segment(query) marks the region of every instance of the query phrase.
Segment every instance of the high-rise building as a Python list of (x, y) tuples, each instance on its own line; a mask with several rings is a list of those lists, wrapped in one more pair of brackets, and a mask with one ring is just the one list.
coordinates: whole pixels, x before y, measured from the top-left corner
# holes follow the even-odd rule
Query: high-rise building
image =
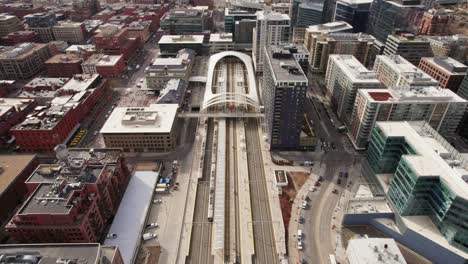
[(98, 243), (56, 243), (54, 244), (5, 244), (0, 246), (0, 255), (2, 256), (10, 262), (17, 263), (22, 263), (27, 262), (33, 264), (37, 264), (46, 262), (57, 263), (65, 262), (80, 263), (109, 264), (124, 264), (119, 248), (117, 246), (101, 245)]
[(303, 132), (304, 114), (304, 102), (308, 85), (308, 80), (298, 63), (291, 52), (278, 46), (262, 46), (265, 53), (263, 84), (262, 85), (265, 109), (265, 117), (271, 150), (302, 150), (314, 148), (314, 139)]
[(61, 21), (57, 25), (53, 26), (53, 32), (55, 39), (60, 41), (64, 41), (70, 44), (85, 44), (87, 38), (87, 34), (85, 26), (83, 22)]
[(245, 19), (238, 21), (235, 23), (235, 27), (233, 35), (234, 41), (237, 46), (243, 46), (247, 48), (245, 49), (251, 50), (253, 45), (253, 33), (254, 29), (256, 26), (256, 19)]
[(29, 43), (23, 43), (12, 47), (0, 53), (0, 77), (3, 79), (27, 79), (33, 77), (45, 69), (45, 61), (50, 58), (50, 53), (47, 44)]
[(263, 48), (275, 45), (287, 43), (289, 40), (290, 23), (290, 19), (288, 15), (278, 13), (274, 12), (258, 11), (257, 13), (256, 27), (253, 31), (253, 48), (252, 55), (254, 59), (254, 64), (256, 72), (263, 72), (263, 67), (265, 52), (264, 54)]
[(6, 36), (10, 33), (23, 30), (24, 29), (22, 21), (17, 17), (12, 15), (4, 14), (0, 14), (0, 37)]
[(363, 65), (352, 55), (330, 55), (329, 58), (327, 70), (325, 78), (325, 82), (327, 90), (327, 94), (331, 99), (331, 103), (339, 118), (349, 125), (357, 92), (360, 89), (374, 89), (379, 88), (382, 86), (375, 73), (375, 72), (369, 70)]
[(289, 13), (291, 20), (291, 28), (292, 38), (293, 42), (298, 43), (302, 43), (304, 40), (305, 32), (307, 27), (321, 24), (323, 22), (324, 0), (292, 0)]
[[(467, 161), (462, 158), (459, 152), (428, 124), (424, 122), (377, 122), (372, 134), (367, 154), (368, 161), (373, 172), (385, 191), (387, 200), (395, 213), (396, 222), (398, 230), (406, 230), (409, 224), (413, 224), (411, 229), (430, 229), (431, 237), (425, 239), (440, 239), (437, 243), (442, 247), (455, 251), (466, 259), (468, 240), (468, 228), (464, 223), (468, 222), (468, 215), (465, 209), (468, 205), (468, 190), (466, 181)], [(460, 263), (464, 262), (460, 256)]]
[(398, 55), (380, 55), (376, 57), (373, 70), (376, 72), (378, 78), (382, 83), (385, 87), (418, 86), (438, 86), (438, 82), (432, 78), (427, 74), (400, 56)]
[(83, 243), (98, 242), (102, 237), (109, 221), (115, 215), (131, 175), (121, 149), (69, 149), (64, 145), (56, 145), (55, 150), (58, 161), (54, 164), (40, 164), (30, 176), (25, 183), (30, 195), (4, 228), (13, 240), (22, 243)]
[(368, 24), (370, 9), (373, 0), (361, 0), (357, 1), (353, 0), (337, 0), (336, 5), (333, 17), (333, 21), (344, 21), (351, 25), (354, 33), (367, 32), (367, 28)]
[(371, 10), (369, 20), (368, 32), (381, 42), (385, 43), (387, 39), (387, 36), (399, 31), (416, 32), (416, 22), (420, 13), (424, 7), (419, 0), (374, 0), (371, 6)]
[[(326, 72), (328, 61), (329, 54), (341, 54), (345, 55), (347, 54), (352, 55), (363, 64), (367, 64), (370, 52), (374, 44), (375, 38), (367, 34), (361, 33), (328, 33), (313, 29), (313, 27), (308, 27), (305, 38), (305, 46), (311, 55), (309, 57), (310, 67), (313, 72), (322, 73)], [(336, 23), (345, 23), (349, 25), (345, 22), (333, 22)]]
[(241, 21), (244, 20), (256, 20), (257, 16), (254, 11), (241, 10), (229, 8), (225, 8), (224, 17), (224, 31), (227, 33), (233, 33), (235, 38), (235, 27), (236, 23)]
[(449, 90), (434, 86), (427, 86), (425, 87), (395, 87), (388, 89), (360, 89), (357, 94), (350, 124), (349, 133), (352, 142), (357, 149), (365, 149), (376, 121), (426, 121), (435, 129), (444, 136), (454, 136), (461, 121), (467, 106), (468, 102), (456, 94)]
[(201, 33), (205, 31), (210, 31), (212, 28), (213, 19), (212, 14), (212, 10), (194, 7), (192, 8), (186, 8), (182, 9), (180, 8), (172, 9), (164, 14), (161, 18), (160, 22), (160, 26), (162, 30), (166, 31), (173, 35), (186, 34)]
[(55, 14), (51, 13), (37, 13), (31, 14), (25, 16), (24, 18), (29, 30), (36, 32), (39, 36), (42, 42), (45, 43), (55, 40), (52, 29), (52, 27), (57, 24), (57, 20)]
[(420, 59), (423, 57), (432, 57), (433, 55), (429, 42), (424, 39), (417, 37), (412, 34), (402, 34), (398, 35), (394, 34), (388, 36), (385, 46), (384, 50), (383, 55), (399, 55), (411, 63), (416, 66), (419, 65)]
[(434, 56), (443, 56), (450, 57), (464, 64), (468, 65), (468, 36), (460, 35), (455, 35), (451, 36), (418, 36), (426, 40), (430, 43), (430, 45)]
[[(463, 80), (458, 90), (457, 94), (466, 100), (468, 100), (468, 73)], [(461, 136), (465, 138), (468, 138), (468, 111), (466, 111), (463, 120), (460, 125), (459, 130), (460, 137)]]
[(447, 31), (448, 25), (451, 19), (451, 14), (444, 9), (430, 9), (425, 11), (420, 21), (419, 29), (418, 30), (418, 34), (423, 35), (435, 35), (442, 36), (447, 35)]
[(438, 81), (440, 86), (451, 90), (457, 92), (464, 78), (467, 74), (468, 68), (467, 66), (449, 57), (434, 57), (432, 58), (422, 58), (420, 63), (419, 68)]

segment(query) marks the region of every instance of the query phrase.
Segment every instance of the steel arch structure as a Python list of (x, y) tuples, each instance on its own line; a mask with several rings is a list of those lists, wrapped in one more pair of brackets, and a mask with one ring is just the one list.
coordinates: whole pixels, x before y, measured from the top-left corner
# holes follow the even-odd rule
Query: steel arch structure
[[(210, 107), (219, 105), (223, 105), (227, 103), (245, 104), (253, 107), (258, 110), (260, 106), (258, 98), (254, 71), (251, 57), (243, 53), (234, 51), (226, 51), (215, 54), (210, 57), (208, 68), (208, 74), (205, 89), (204, 100), (200, 111), (206, 111)], [(227, 57), (236, 57), (242, 61), (247, 71), (248, 85), (248, 93), (232, 93), (234, 92), (216, 93), (212, 92), (214, 70), (219, 61)]]

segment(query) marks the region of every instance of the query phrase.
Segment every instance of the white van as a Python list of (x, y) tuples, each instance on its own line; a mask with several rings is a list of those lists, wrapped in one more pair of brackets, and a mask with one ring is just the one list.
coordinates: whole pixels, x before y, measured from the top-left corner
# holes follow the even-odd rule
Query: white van
[(298, 232), (297, 237), (298, 241), (301, 241), (303, 237), (303, 234), (301, 229), (299, 229)]

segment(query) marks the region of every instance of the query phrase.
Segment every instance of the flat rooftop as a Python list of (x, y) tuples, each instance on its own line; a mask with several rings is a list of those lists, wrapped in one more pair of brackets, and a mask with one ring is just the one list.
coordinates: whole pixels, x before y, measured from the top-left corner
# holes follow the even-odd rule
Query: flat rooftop
[(378, 80), (375, 72), (369, 70), (360, 62), (352, 55), (341, 55), (335, 54), (328, 57), (333, 60), (337, 66), (341, 68), (348, 77), (354, 82), (360, 82), (380, 84), (380, 81)]
[(329, 33), (344, 31), (348, 31), (352, 29), (353, 27), (349, 24), (347, 22), (341, 21), (336, 21), (338, 22), (333, 22), (322, 24), (311, 26), (309, 26), (306, 30), (307, 32), (320, 33), (328, 34)]
[(159, 44), (203, 44), (204, 35), (165, 35), (163, 36), (162, 36), (158, 43)]
[(172, 131), (177, 112), (178, 106), (177, 104), (153, 104), (148, 107), (116, 107), (105, 123), (100, 132), (103, 134), (111, 134), (154, 133), (169, 133)]
[(209, 42), (212, 43), (229, 43), (233, 42), (233, 37), (232, 33), (220, 33), (222, 34), (217, 33), (215, 34), (210, 34), (210, 37)]
[(428, 103), (432, 102), (436, 103), (445, 102), (452, 102), (467, 103), (467, 101), (452, 91), (448, 89), (444, 89), (437, 86), (424, 86), (422, 87), (394, 87), (387, 89), (360, 89), (359, 92), (363, 94), (368, 100), (372, 102), (389, 103), (406, 103), (410, 102), (419, 103)]
[(83, 52), (85, 51), (92, 52), (96, 51), (95, 46), (93, 45), (71, 45), (64, 51), (69, 52)]
[(46, 48), (48, 44), (30, 43), (22, 43), (10, 48), (9, 48), (5, 51), (1, 53), (0, 54), (0, 60), (21, 59), (26, 58), (26, 57), (31, 55), (38, 50), (43, 49), (41, 48)]
[[(379, 60), (389, 68), (400, 75), (410, 83), (425, 83), (429, 84), (438, 85), (438, 82), (420, 69), (415, 66), (399, 55), (378, 55), (375, 61)], [(375, 68), (377, 63), (376, 63), (374, 67)]]
[(25, 98), (0, 98), (0, 116), (2, 116), (5, 112), (9, 110), (13, 107), (18, 111), (22, 111), (34, 101), (33, 99)]
[(449, 57), (428, 57), (426, 58), (422, 58), (422, 60), (424, 60), (436, 66), (447, 73), (453, 75), (466, 75), (468, 68), (465, 64), (461, 63), (456, 60)]
[(380, 263), (385, 264), (407, 264), (399, 248), (394, 239), (386, 238), (360, 238), (358, 239), (351, 239), (348, 243), (347, 251), (348, 259), (350, 264), (376, 264)]
[(32, 87), (30, 88), (49, 86), (55, 85), (57, 87), (62, 87), (67, 81), (68, 83), (69, 78), (56, 78), (42, 77), (38, 77), (25, 84), (25, 87)]
[(79, 56), (72, 54), (58, 54), (50, 58), (45, 62), (49, 64), (58, 63), (62, 63), (60, 64), (69, 63), (78, 63), (82, 62), (82, 58), (79, 57)]
[[(299, 81), (307, 83), (307, 79), (302, 70), (300, 66), (289, 50), (276, 46), (272, 46), (272, 49), (269, 49), (267, 58), (270, 63), (275, 81), (276, 82), (290, 82), (294, 81), (297, 82)], [(267, 61), (265, 67), (269, 67)]]
[(118, 63), (120, 59), (121, 60), (123, 56), (121, 55), (105, 55), (101, 57), (97, 63), (96, 66), (113, 66)]
[(468, 184), (467, 180), (463, 178), (467, 173), (465, 170), (466, 161), (460, 160), (456, 161), (463, 165), (456, 165), (451, 157), (453, 153), (449, 153), (449, 158), (442, 153), (437, 152), (442, 148), (436, 145), (446, 145), (450, 146), (449, 143), (440, 141), (430, 142), (426, 140), (427, 137), (435, 139), (436, 135), (428, 134), (432, 131), (426, 127), (420, 122), (377, 122), (377, 126), (381, 129), (385, 136), (398, 137), (404, 137), (408, 145), (417, 153), (413, 155), (403, 155), (402, 157), (412, 169), (415, 173), (415, 177), (430, 177), (439, 176), (440, 180), (446, 184), (456, 195), (468, 201)]
[(63, 91), (69, 91), (82, 92), (92, 88), (100, 76), (101, 75), (95, 74), (91, 75), (85, 74), (81, 74), (79, 75), (75, 75), (60, 89)]
[[(160, 173), (149, 170), (136, 170), (130, 178), (130, 181), (128, 185), (110, 229), (108, 233), (117, 234), (117, 238), (107, 239), (104, 241), (104, 245), (118, 246), (120, 250), (124, 263), (134, 263), (135, 258), (135, 254), (142, 239), (142, 235), (145, 231), (145, 224), (146, 216), (151, 205), (154, 191), (159, 174)], [(148, 232), (154, 232), (154, 230), (148, 230)]]
[(344, 3), (348, 5), (355, 5), (366, 4), (370, 4), (374, 1), (372, 0), (339, 0), (336, 2), (343, 3)]
[(35, 159), (35, 155), (30, 155), (26, 154), (24, 155), (0, 155), (0, 171), (2, 171), (0, 174), (0, 197), (8, 187), (25, 168), (27, 166)]

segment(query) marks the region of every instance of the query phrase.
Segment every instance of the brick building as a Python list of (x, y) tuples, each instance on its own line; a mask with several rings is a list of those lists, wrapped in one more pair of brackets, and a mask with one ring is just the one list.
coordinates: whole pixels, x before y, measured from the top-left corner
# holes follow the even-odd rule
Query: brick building
[(72, 45), (65, 50), (66, 54), (73, 54), (78, 56), (84, 59), (82, 60), (85, 60), (97, 52), (94, 45)]
[(7, 96), (12, 89), (15, 82), (15, 80), (0, 80), (0, 97), (7, 97)]
[(92, 17), (94, 18), (92, 19), (100, 20), (104, 22), (106, 22), (112, 17), (115, 15), (116, 15), (116, 11), (111, 10), (107, 9), (105, 9), (101, 11)]
[(425, 72), (433, 78), (438, 81), (440, 86), (451, 90), (457, 92), (463, 80), (467, 73), (468, 67), (465, 65), (449, 57), (435, 57), (433, 58), (422, 58), (419, 65), (420, 69)]
[(39, 36), (36, 32), (32, 31), (17, 31), (15, 32), (9, 33), (9, 34), (3, 37), (2, 38), (2, 43), (5, 45), (12, 46), (23, 43), (30, 42), (40, 42), (41, 40)]
[(11, 140), (11, 136), (9, 132), (12, 127), (23, 121), (26, 117), (37, 105), (36, 101), (32, 99), (18, 98), (0, 98), (0, 146), (6, 146), (9, 142)]
[(89, 19), (94, 15), (100, 11), (100, 4), (98, 0), (73, 0), (72, 5), (73, 10), (72, 11), (70, 15), (71, 19), (74, 21), (79, 21), (81, 22), (87, 19)]
[(36, 108), (30, 115), (28, 119), (12, 128), (9, 132), (16, 137), (16, 144), (19, 150), (33, 152), (51, 152), (55, 146), (64, 142), (79, 126), (79, 124), (97, 103), (101, 101), (107, 93), (108, 87), (107, 81), (98, 75), (89, 76), (85, 75), (76, 75), (61, 88), (56, 91), (57, 96), (46, 105)]
[(443, 36), (447, 35), (447, 31), (448, 25), (451, 19), (450, 13), (445, 10), (441, 9), (430, 9), (425, 11), (422, 18), (421, 18), (418, 30), (418, 33), (422, 35), (432, 35)]
[[(55, 243), (53, 244), (9, 244), (0, 246), (0, 254), (13, 263), (20, 263), (28, 261), (28, 263), (36, 264), (41, 263), (72, 263), (117, 264), (124, 264), (119, 248), (116, 246), (101, 245), (97, 243)], [(35, 260), (38, 262), (31, 262)]]
[(124, 60), (128, 60), (134, 53), (140, 44), (140, 39), (133, 39), (129, 37), (128, 30), (125, 28), (121, 28), (117, 26), (113, 25), (107, 25), (101, 27), (101, 32), (98, 33), (94, 38), (96, 50), (102, 51), (104, 53), (108, 55), (124, 55)]
[(48, 60), (45, 63), (48, 77), (71, 77), (77, 74), (81, 74), (82, 72), (81, 64), (83, 63), (83, 59), (76, 55), (59, 54), (52, 57)]
[(125, 68), (125, 62), (122, 55), (114, 55), (94, 54), (85, 61), (82, 65), (83, 72), (86, 74), (99, 74), (105, 77), (110, 77), (114, 78), (119, 77)]
[(116, 212), (129, 180), (130, 172), (128, 168), (122, 151), (115, 149), (67, 149), (65, 145), (57, 145), (55, 149), (58, 161), (54, 164), (40, 164), (25, 182), (30, 196), (5, 227), (13, 240), (22, 243), (48, 243), (52, 242), (69, 243), (82, 243), (97, 242), (103, 237), (105, 228)]
[(35, 7), (31, 4), (19, 3), (10, 3), (6, 4), (1, 4), (0, 7), (0, 13), (6, 13), (11, 14), (18, 17), (19, 19), (23, 19), (26, 15), (37, 13), (46, 11), (41, 7)]
[(143, 44), (144, 43), (149, 39), (151, 33), (150, 31), (151, 21), (142, 21), (138, 20), (140, 21), (135, 21), (129, 24), (128, 28), (127, 28), (129, 35), (130, 38), (139, 38)]
[(27, 79), (33, 77), (45, 69), (45, 61), (51, 56), (47, 44), (29, 43), (23, 43), (12, 47), (0, 53), (0, 78), (5, 79)]
[(39, 77), (32, 80), (26, 84), (24, 85), (23, 90), (32, 92), (33, 91), (53, 91), (57, 90), (62, 87), (68, 82), (69, 78), (53, 78)]
[(57, 20), (54, 13), (35, 13), (31, 14), (25, 16), (24, 18), (29, 30), (36, 32), (40, 37), (42, 42), (47, 43), (51, 41), (55, 40), (53, 34), (52, 27), (57, 24)]

